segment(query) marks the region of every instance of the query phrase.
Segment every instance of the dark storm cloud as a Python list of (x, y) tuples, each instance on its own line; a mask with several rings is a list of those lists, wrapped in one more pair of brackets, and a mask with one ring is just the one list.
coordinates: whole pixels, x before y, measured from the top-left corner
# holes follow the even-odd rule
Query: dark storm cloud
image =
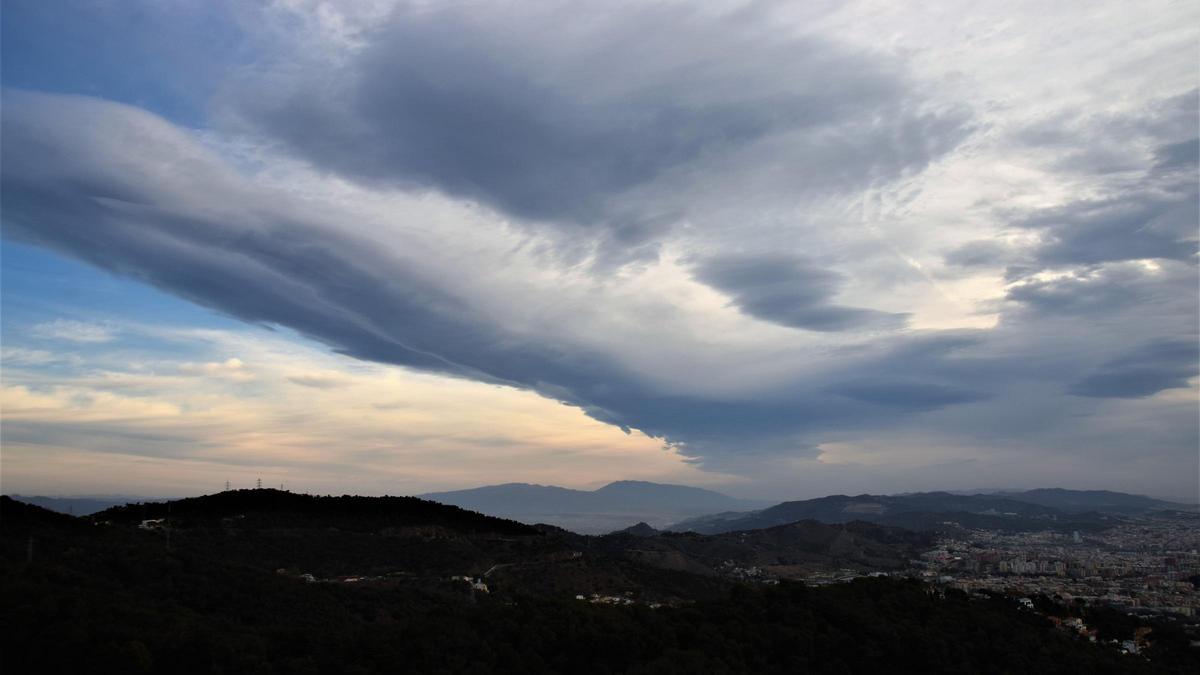
[(1076, 396), (1103, 398), (1139, 398), (1149, 396), (1167, 389), (1186, 387), (1188, 380), (1200, 373), (1200, 346), (1195, 339), (1182, 340), (1160, 340), (1152, 342), (1106, 363), (1098, 371), (1074, 383), (1068, 391)]
[[(237, 120), (320, 167), (368, 184), (433, 189), (479, 201), (523, 219), (605, 225), (636, 243), (652, 225), (633, 193), (687, 167), (734, 160), (760, 166), (789, 155), (790, 190), (881, 182), (922, 166), (954, 146), (966, 134), (964, 110), (927, 111), (898, 62), (852, 51), (816, 37), (783, 37), (775, 26), (748, 17), (715, 17), (684, 6), (625, 7), (613, 14), (589, 6), (531, 3), (515, 16), (486, 5), (400, 11), (366, 37), (366, 46), (339, 67), (314, 62), (299, 77), (291, 67), (261, 72), (230, 92), (227, 108)], [(755, 147), (771, 138), (771, 156), (761, 157)], [(660, 212), (671, 200), (658, 199), (651, 210)]]
[(791, 327), (817, 331), (838, 331), (868, 328), (900, 328), (907, 321), (907, 315), (838, 305), (831, 302), (842, 281), (841, 275), (803, 260), (779, 254), (717, 256), (700, 261), (693, 270), (696, 279), (730, 296), (733, 304), (746, 314), (767, 321)]

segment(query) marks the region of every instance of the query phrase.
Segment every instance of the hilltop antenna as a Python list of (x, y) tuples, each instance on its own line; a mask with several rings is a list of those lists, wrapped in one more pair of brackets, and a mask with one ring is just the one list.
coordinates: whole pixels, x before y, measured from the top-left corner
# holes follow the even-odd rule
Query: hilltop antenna
[(258, 489), (262, 489), (262, 479), (258, 478), (256, 482), (256, 488)]
[(227, 479), (227, 481), (225, 481), (225, 491), (229, 491), (230, 489), (230, 483)]

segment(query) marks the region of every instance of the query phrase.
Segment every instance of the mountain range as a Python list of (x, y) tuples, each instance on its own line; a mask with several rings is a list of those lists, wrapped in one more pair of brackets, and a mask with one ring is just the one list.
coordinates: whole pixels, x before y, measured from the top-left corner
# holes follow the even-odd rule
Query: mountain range
[[(841, 523), (857, 520), (926, 531), (945, 529), (950, 522), (963, 527), (1006, 530), (1045, 529), (1086, 531), (1111, 526), (1113, 519), (1164, 510), (1197, 511), (1197, 505), (1176, 503), (1146, 496), (1103, 490), (1071, 490), (1059, 488), (996, 491), (984, 493), (938, 492), (885, 495), (834, 496), (779, 503), (734, 498), (712, 490), (686, 486), (627, 480), (614, 482), (592, 491), (522, 483), (511, 483), (464, 490), (424, 494), (422, 498), (528, 524), (547, 523), (581, 534), (599, 534), (625, 529), (642, 522), (651, 529), (713, 533), (771, 527), (808, 519), (826, 523)], [(56, 497), (12, 495), (15, 499), (62, 513), (83, 516), (126, 504), (156, 501), (142, 497), (112, 496)]]
[(1104, 491), (1078, 491), (1055, 488), (993, 494), (967, 495), (939, 492), (892, 495), (836, 495), (807, 500), (784, 502), (764, 509), (745, 512), (723, 512), (684, 520), (666, 528), (675, 531), (691, 531), (708, 534), (761, 529), (809, 519), (825, 523), (870, 522), (920, 531), (931, 531), (958, 528), (1016, 530), (1095, 530), (1109, 527), (1122, 517), (1163, 510), (1195, 510), (1196, 506), (1175, 503), (1137, 495)]
[(71, 561), (70, 550), (144, 549), (158, 556), (164, 551), (198, 560), (325, 579), (355, 578), (389, 584), (410, 583), (426, 588), (458, 574), (487, 579), (493, 593), (571, 596), (582, 593), (629, 591), (666, 601), (703, 597), (722, 592), (736, 579), (737, 569), (757, 567), (784, 579), (819, 571), (901, 569), (932, 541), (926, 535), (868, 523), (830, 524), (807, 521), (745, 533), (709, 535), (661, 532), (643, 523), (623, 531), (602, 536), (582, 535), (549, 525), (533, 526), (415, 497), (316, 496), (269, 489), (229, 491), (195, 498), (118, 506), (84, 517), (73, 517), (0, 496), (7, 556), (19, 560), (29, 539), (35, 540), (37, 561)]
[(1193, 511), (1197, 510), (1197, 505), (1172, 502), (1146, 496), (1103, 490), (1071, 490), (1059, 488), (1042, 488), (1023, 491), (1002, 491), (995, 495), (1015, 500), (1047, 506), (1070, 513), (1094, 511), (1102, 513), (1136, 515), (1152, 511), (1170, 510)]
[(511, 483), (463, 490), (422, 494), (421, 498), (527, 523), (545, 523), (562, 527), (581, 534), (598, 534), (623, 528), (642, 522), (659, 528), (681, 519), (724, 511), (744, 511), (766, 507), (770, 502), (734, 498), (715, 491), (694, 487), (627, 480), (614, 482), (592, 491), (523, 483)]
[(152, 498), (124, 495), (62, 497), (30, 496), (14, 494), (12, 498), (25, 503), (36, 505), (49, 510), (70, 515), (85, 516), (113, 507), (132, 503), (166, 501), (166, 498)]
[[(978, 597), (937, 589), (913, 579), (882, 577), (814, 587), (788, 581), (817, 571), (830, 579), (904, 569), (933, 539), (926, 535), (868, 523), (827, 524), (805, 521), (749, 532), (710, 535), (658, 532), (645, 523), (609, 536), (580, 535), (548, 525), (529, 526), (411, 497), (323, 497), (260, 489), (233, 491), (164, 503), (132, 504), (78, 518), (0, 496), (0, 602), (5, 609), (0, 640), (0, 671), (9, 672), (169, 673), (464, 672), (680, 673), (685, 672), (1196, 672), (1186, 636), (1158, 640), (1153, 665), (1068, 636), (1002, 594)], [(1139, 625), (1121, 617), (1112, 630), (1099, 623), (1103, 643), (1125, 636)], [(1172, 627), (1154, 624), (1156, 637)]]

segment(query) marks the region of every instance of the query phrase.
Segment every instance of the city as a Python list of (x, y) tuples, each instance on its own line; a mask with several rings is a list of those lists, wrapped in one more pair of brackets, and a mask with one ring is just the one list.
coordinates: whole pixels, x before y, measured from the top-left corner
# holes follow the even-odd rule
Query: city
[(1174, 614), (1194, 618), (1200, 608), (1200, 594), (1195, 590), (1200, 574), (1200, 515), (1176, 513), (1140, 516), (1105, 531), (1085, 534), (1078, 533), (1036, 532), (1006, 533), (982, 530), (964, 530), (962, 534), (938, 538), (937, 547), (921, 556), (922, 576), (962, 590), (1014, 591), (1023, 595), (1043, 594), (1069, 604), (1076, 601), (1104, 604), (1140, 614)]

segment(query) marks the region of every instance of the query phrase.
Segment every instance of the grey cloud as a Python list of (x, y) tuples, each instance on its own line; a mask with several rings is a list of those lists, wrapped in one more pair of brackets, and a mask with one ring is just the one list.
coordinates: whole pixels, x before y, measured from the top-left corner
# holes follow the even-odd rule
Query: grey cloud
[(1145, 148), (1153, 148), (1152, 156), (1159, 168), (1169, 168), (1174, 161), (1187, 161), (1188, 146), (1195, 147), (1196, 123), (1200, 93), (1194, 89), (1189, 92), (1153, 101), (1140, 109), (1118, 113), (1084, 111), (1074, 108), (1031, 123), (1016, 132), (1011, 140), (1035, 151), (1042, 151), (1050, 165), (1058, 171), (1100, 176), (1139, 171), (1144, 168)]
[(1161, 142), (1165, 140), (1169, 142), (1196, 136), (1196, 119), (1200, 112), (1200, 89), (1194, 88), (1178, 95), (1151, 102), (1146, 108), (1146, 112), (1135, 118), (1131, 125), (1131, 131), (1144, 134)]
[[(1195, 373), (1196, 328), (1200, 310), (1196, 303), (1198, 226), (1200, 215), (1195, 163), (1196, 92), (1192, 93), (1151, 102), (1141, 113), (1098, 117), (1063, 125), (1064, 137), (1041, 139), (1058, 159), (1050, 164), (1057, 169), (1079, 172), (1100, 189), (1101, 197), (1074, 201), (1009, 220), (1010, 224), (1038, 235), (1038, 243), (1005, 259), (1008, 287), (995, 340), (1043, 371), (1043, 382), (1077, 397), (1074, 403), (1060, 398), (1050, 408), (1036, 395), (1008, 419), (965, 418), (970, 425), (998, 437), (1048, 432), (1069, 408), (1084, 428), (1104, 428), (1105, 420), (1090, 420), (1097, 399), (1137, 399), (1186, 384)], [(1188, 447), (1177, 421), (1195, 415), (1195, 402), (1190, 407), (1164, 403), (1159, 414), (1176, 417), (1162, 428), (1136, 430), (1139, 441), (1154, 436), (1173, 448)], [(1106, 432), (1075, 432), (1085, 447), (1125, 448), (1127, 436)], [(1122, 156), (1119, 177), (1108, 174), (1113, 165), (1104, 157)]]
[(1197, 248), (1196, 223), (1200, 221), (1196, 190), (1193, 186), (1173, 194), (1163, 194), (1147, 190), (1100, 201), (1079, 202), (1038, 214), (1020, 223), (1023, 227), (1039, 230), (1045, 239), (1036, 252), (1037, 260), (1046, 265), (1099, 263), (1113, 261), (1162, 258), (1186, 261), (1195, 255)]
[(1167, 389), (1186, 387), (1188, 380), (1200, 373), (1200, 346), (1196, 339), (1184, 340), (1160, 340), (1152, 342), (1108, 362), (1097, 371), (1073, 384), (1068, 391), (1076, 396), (1103, 398), (1139, 398), (1149, 396)]
[[(174, 165), (194, 151), (159, 120), (127, 108), (84, 99), (64, 99), (8, 91), (3, 125), (5, 226), (12, 233), (63, 250), (103, 268), (133, 276), (196, 302), (252, 322), (290, 326), (355, 356), (487, 379), (481, 372), (446, 355), (499, 341), (483, 327), (472, 324), (460, 301), (386, 258), (376, 247), (283, 210), (274, 210), (221, 175), (219, 166), (193, 160), (190, 175), (156, 176), (152, 162)], [(203, 192), (202, 204), (183, 204), (173, 192), (177, 180)], [(236, 216), (207, 208), (209, 203), (235, 209)], [(106, 137), (125, 139), (126, 146), (104, 144)], [(113, 162), (125, 164), (125, 171), (111, 171)], [(404, 326), (420, 326), (420, 330), (397, 330)], [(79, 152), (79, 161), (63, 160)]]
[(1197, 308), (1192, 295), (1200, 278), (1195, 266), (1186, 262), (1163, 261), (1157, 270), (1150, 270), (1138, 263), (1122, 262), (1085, 267), (1064, 276), (1046, 280), (1029, 279), (1008, 287), (1007, 299), (1021, 304), (1024, 309), (1045, 314), (1109, 316), (1143, 305), (1157, 306), (1179, 317), (1197, 317)]
[(951, 405), (982, 401), (991, 397), (986, 393), (947, 385), (923, 382), (886, 382), (864, 381), (845, 384), (829, 388), (829, 391), (857, 400), (877, 405), (912, 410), (932, 410)]
[[(639, 244), (663, 209), (686, 208), (672, 198), (692, 168), (717, 161), (764, 167), (758, 146), (769, 141), (775, 163), (782, 152), (789, 190), (866, 185), (918, 169), (962, 139), (967, 129), (964, 110), (924, 110), (921, 96), (896, 63), (811, 37), (783, 38), (775, 26), (748, 18), (715, 17), (684, 6), (623, 7), (619, 13), (592, 7), (545, 2), (528, 4), (517, 14), (488, 5), (399, 11), (365, 39), (367, 45), (342, 65), (312, 63), (299, 78), (290, 67), (259, 74), (228, 93), (226, 110), (239, 123), (278, 142), (319, 167), (369, 184), (432, 189), (479, 201), (524, 219), (604, 225)], [(637, 206), (647, 189), (654, 193), (651, 207)], [(655, 192), (651, 186), (671, 175), (671, 185)]]
[[(1037, 232), (1042, 240), (1027, 259), (1014, 266), (1011, 277), (1040, 267), (1102, 263), (1142, 259), (1194, 260), (1198, 246), (1197, 225), (1200, 220), (1200, 198), (1196, 178), (1197, 141), (1195, 137), (1197, 91), (1157, 101), (1139, 113), (1114, 116), (1092, 116), (1062, 122), (1061, 138), (1027, 130), (1061, 155), (1082, 142), (1089, 153), (1102, 146), (1125, 158), (1121, 170), (1131, 173), (1131, 178), (1117, 182), (1100, 198), (1076, 201), (1054, 208), (1041, 210), (1015, 220), (1015, 226)], [(1112, 168), (1102, 163), (1088, 163), (1085, 152), (1072, 168), (1082, 174), (1103, 175)], [(1146, 147), (1153, 150), (1144, 161)]]
[[(1028, 403), (1023, 386), (1031, 382), (1061, 394), (1063, 383), (1085, 380), (1097, 361), (1083, 363), (1079, 341), (1099, 360), (1174, 326), (1153, 314), (1121, 335), (1109, 336), (1085, 322), (1069, 323), (1061, 337), (1047, 339), (1044, 312), (1009, 313), (996, 331), (898, 331), (812, 357), (813, 365), (789, 381), (730, 394), (685, 394), (635, 370), (600, 337), (589, 348), (556, 335), (515, 329), (447, 289), (455, 286), (402, 258), (401, 253), (359, 238), (331, 214), (292, 202), (288, 195), (264, 191), (196, 148), (192, 139), (158, 119), (134, 109), (87, 99), (6, 92), (2, 131), (5, 160), (0, 166), (5, 233), (50, 247), (116, 273), (140, 279), (176, 295), (257, 324), (282, 325), (358, 358), (523, 388), (574, 405), (598, 420), (684, 445), (680, 451), (707, 466), (737, 465), (737, 458), (758, 453), (811, 458), (820, 442), (912, 421), (915, 414), (967, 420), (957, 428), (965, 435), (1002, 426), (1011, 434), (1020, 424), (1000, 423), (1015, 394)], [(744, 312), (824, 330), (902, 324), (902, 316), (834, 304), (838, 275), (792, 257), (727, 256), (693, 262), (695, 273), (730, 295)], [(782, 368), (796, 369), (798, 350), (769, 345), (762, 359), (778, 358)], [(688, 375), (699, 382), (708, 376), (709, 364), (697, 353)], [(577, 311), (621, 311), (616, 304)], [(1139, 313), (1159, 309), (1134, 302)], [(689, 349), (688, 336), (680, 336), (680, 350)]]
[[(916, 369), (948, 367), (946, 357), (967, 342), (955, 337), (905, 342), (900, 348), (878, 347), (832, 360), (822, 375), (750, 396), (702, 396), (673, 393), (625, 367), (618, 356), (544, 335), (515, 331), (443, 289), (443, 284), (334, 223), (293, 207), (285, 194), (258, 192), (163, 121), (131, 108), (82, 98), (6, 92), (2, 134), (5, 157), (0, 172), (6, 235), (48, 246), (115, 273), (130, 276), (197, 303), (256, 324), (285, 326), (351, 356), (528, 389), (577, 407), (599, 420), (685, 445), (684, 453), (708, 462), (752, 449), (812, 453), (806, 436), (823, 431), (887, 424), (913, 409), (878, 410), (876, 406), (822, 392), (830, 383), (851, 379), (862, 358), (871, 358), (870, 368), (898, 380), (912, 380)], [(832, 276), (800, 265), (775, 265), (787, 280), (804, 282), (783, 317), (831, 328), (831, 319), (818, 316), (834, 286)], [(720, 279), (753, 294), (756, 276), (717, 265), (711, 269)], [(896, 319), (848, 307), (835, 323)], [(950, 405), (963, 399), (920, 392), (930, 404)], [(947, 387), (955, 386), (953, 374), (942, 374)]]
[(1013, 257), (1013, 252), (1010, 247), (1002, 243), (988, 240), (979, 240), (966, 243), (946, 253), (944, 259), (947, 264), (964, 267), (973, 267), (1001, 265)]
[(1155, 161), (1154, 169), (1158, 171), (1167, 171), (1179, 169), (1189, 169), (1194, 172), (1196, 167), (1200, 162), (1200, 138), (1193, 139), (1176, 143), (1165, 144), (1157, 149), (1155, 153)]
[(800, 259), (779, 254), (758, 255), (730, 255), (713, 257), (702, 260), (694, 267), (694, 276), (700, 281), (729, 295), (734, 305), (747, 314), (763, 320), (791, 327), (817, 331), (838, 331), (869, 328), (886, 329), (903, 327), (908, 315), (838, 305), (831, 302), (842, 280), (838, 274)]

